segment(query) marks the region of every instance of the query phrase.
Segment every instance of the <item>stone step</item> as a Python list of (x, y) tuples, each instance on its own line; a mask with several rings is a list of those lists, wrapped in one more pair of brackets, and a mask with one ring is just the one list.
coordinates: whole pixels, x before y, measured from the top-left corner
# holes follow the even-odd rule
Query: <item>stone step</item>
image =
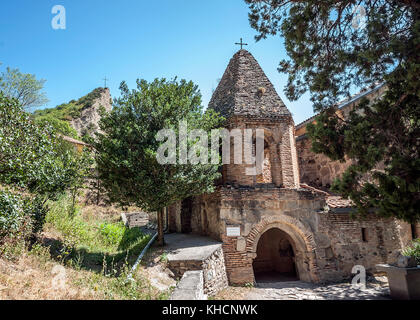
[(183, 234), (170, 234), (165, 236), (165, 241), (167, 245), (165, 249), (167, 254), (168, 268), (179, 278), (183, 277), (187, 272), (196, 271), (201, 271), (203, 275), (204, 294), (213, 295), (228, 286), (224, 256), (221, 243), (206, 237)]
[(204, 288), (203, 271), (188, 271), (185, 272), (178, 285), (171, 296), (171, 300), (207, 300), (207, 296), (204, 293)]

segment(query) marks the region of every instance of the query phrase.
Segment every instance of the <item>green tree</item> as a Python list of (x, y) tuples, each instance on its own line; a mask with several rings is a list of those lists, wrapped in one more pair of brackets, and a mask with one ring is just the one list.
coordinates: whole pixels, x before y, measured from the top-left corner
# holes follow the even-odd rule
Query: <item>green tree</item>
[[(87, 181), (91, 176), (94, 169), (94, 160), (92, 151), (87, 147), (84, 148), (83, 152), (74, 152), (74, 146), (70, 144), (63, 144), (63, 152), (68, 153), (70, 157), (67, 162), (66, 170), (67, 182), (66, 190), (68, 191), (72, 200), (72, 204), (71, 211), (74, 215), (76, 208), (76, 202), (78, 195), (79, 197), (80, 190), (87, 187)], [(72, 150), (65, 150), (69, 148)]]
[(41, 230), (47, 209), (47, 201), (56, 199), (58, 195), (69, 189), (77, 188), (80, 184), (80, 177), (86, 169), (84, 156), (78, 154), (73, 147), (59, 137), (51, 126), (46, 123), (42, 124), (36, 124), (31, 115), (23, 110), (17, 99), (8, 98), (0, 90), (0, 183), (14, 189), (26, 195), (24, 201), (24, 212), (32, 219), (32, 232), (35, 233)]
[(37, 80), (34, 74), (25, 74), (20, 72), (19, 69), (13, 69), (7, 66), (6, 71), (1, 73), (0, 78), (0, 90), (2, 90), (7, 97), (18, 99), (19, 103), (23, 108), (27, 108), (36, 107), (44, 105), (49, 101), (46, 96), (46, 94), (42, 91), (44, 87), (46, 80)]
[(37, 125), (32, 119), (30, 114), (24, 111), (20, 105), (17, 99), (11, 99), (7, 97), (0, 90), (0, 183), (10, 185), (27, 190), (34, 193), (44, 194), (55, 193), (56, 190), (64, 190), (66, 185), (66, 174), (65, 169), (66, 161), (71, 158), (69, 152), (61, 153), (60, 147), (63, 142), (56, 136), (52, 127), (47, 125)]
[[(163, 209), (176, 202), (192, 196), (214, 191), (214, 180), (220, 176), (218, 170), (219, 166), (211, 164), (171, 164), (163, 165), (158, 162), (157, 157), (159, 148), (165, 143), (157, 141), (156, 136), (161, 129), (171, 129), (178, 133), (180, 120), (187, 120), (189, 132), (194, 129), (201, 129), (207, 132), (221, 124), (222, 119), (213, 111), (203, 112), (201, 105), (201, 96), (197, 87), (191, 82), (161, 79), (157, 79), (150, 83), (144, 80), (137, 80), (137, 89), (130, 91), (124, 81), (120, 87), (122, 96), (108, 115), (102, 117), (100, 124), (103, 134), (98, 134), (98, 141), (95, 146), (98, 153), (97, 162), (99, 174), (103, 186), (108, 193), (110, 200), (124, 206), (134, 204), (149, 212), (158, 212), (159, 232), (159, 242), (163, 246)], [(177, 143), (176, 150), (178, 155), (180, 143)], [(190, 141), (189, 146), (194, 145), (196, 141)]]
[[(419, 172), (420, 128), (420, 89), (418, 76), (420, 72), (420, 6), (418, 1), (389, 1), (385, 0), (359, 1), (327, 1), (245, 0), (250, 6), (250, 25), (258, 31), (257, 41), (277, 33), (284, 37), (288, 59), (281, 61), (279, 71), (287, 73), (289, 77), (285, 92), (289, 99), (296, 100), (305, 92), (310, 91), (315, 111), (320, 112), (315, 125), (308, 126), (308, 133), (312, 140), (314, 152), (325, 154), (334, 160), (344, 161), (345, 154), (355, 163), (334, 183), (333, 190), (351, 198), (361, 214), (365, 214), (373, 207), (383, 216), (393, 216), (409, 222), (420, 220), (420, 176)], [(349, 97), (352, 90), (377, 84), (386, 83), (387, 90), (383, 98), (370, 104), (366, 101), (360, 104), (348, 119), (339, 119), (335, 106), (342, 98)]]

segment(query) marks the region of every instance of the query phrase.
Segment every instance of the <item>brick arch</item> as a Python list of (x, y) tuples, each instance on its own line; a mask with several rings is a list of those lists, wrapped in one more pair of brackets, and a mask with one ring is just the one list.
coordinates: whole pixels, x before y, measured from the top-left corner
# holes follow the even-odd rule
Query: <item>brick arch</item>
[(272, 131), (268, 128), (264, 128), (264, 138), (267, 143), (267, 144), (271, 145), (272, 144), (278, 143), (275, 138)]
[(292, 245), (296, 256), (296, 262), (299, 274), (301, 280), (309, 282), (318, 282), (319, 280), (317, 264), (316, 265), (315, 243), (313, 233), (298, 220), (292, 217), (284, 215), (266, 218), (265, 218), (251, 230), (247, 238), (246, 250), (250, 258), (255, 259), (256, 256), (257, 246), (261, 236), (267, 231), (274, 228), (279, 229), (288, 234), (293, 241)]

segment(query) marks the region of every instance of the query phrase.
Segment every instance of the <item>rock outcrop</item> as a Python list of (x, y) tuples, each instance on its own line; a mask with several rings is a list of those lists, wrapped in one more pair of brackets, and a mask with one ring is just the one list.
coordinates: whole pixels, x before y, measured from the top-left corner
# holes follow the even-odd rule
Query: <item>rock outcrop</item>
[(94, 99), (91, 105), (81, 110), (80, 116), (71, 120), (71, 126), (77, 131), (78, 135), (82, 137), (88, 135), (94, 136), (98, 132), (100, 131), (99, 127), (100, 115), (100, 110), (102, 106), (107, 112), (111, 111), (112, 107), (112, 100), (109, 89), (105, 88), (100, 91), (100, 95), (98, 98)]

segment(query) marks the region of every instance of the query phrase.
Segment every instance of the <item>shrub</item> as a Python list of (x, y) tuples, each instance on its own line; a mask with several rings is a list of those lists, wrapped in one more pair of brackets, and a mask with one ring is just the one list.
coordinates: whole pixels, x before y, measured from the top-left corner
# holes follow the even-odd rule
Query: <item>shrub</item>
[(100, 233), (106, 243), (110, 245), (118, 245), (121, 241), (124, 235), (125, 229), (125, 227), (123, 223), (102, 223), (100, 226)]
[(125, 231), (123, 237), (120, 242), (119, 245), (119, 250), (128, 250), (134, 247), (135, 246), (145, 246), (149, 240), (150, 237), (146, 235), (142, 232), (140, 228), (136, 227), (134, 228), (125, 228)]
[(24, 221), (24, 217), (23, 202), (20, 196), (14, 194), (8, 191), (0, 191), (0, 241), (4, 238), (12, 235), (18, 232), (22, 227)]
[(68, 121), (58, 119), (53, 117), (54, 116), (47, 115), (45, 116), (38, 117), (34, 120), (39, 126), (49, 125), (54, 128), (56, 132), (71, 137), (75, 139), (80, 139), (78, 136), (77, 131), (72, 127)]
[(420, 265), (420, 238), (415, 240), (414, 240), (411, 245), (412, 246), (407, 247), (403, 252), (404, 255), (407, 256), (415, 258), (418, 264)]
[(25, 216), (30, 218), (31, 224), (31, 229), (32, 234), (36, 234), (41, 231), (45, 222), (46, 215), (48, 211), (48, 209), (45, 204), (46, 200), (39, 196), (33, 197), (28, 197), (24, 199), (24, 212)]
[(67, 186), (68, 177), (67, 164), (73, 155), (74, 151), (69, 149), (65, 150), (62, 146), (65, 142), (56, 137), (54, 129), (45, 123), (42, 125), (37, 125), (32, 119), (30, 115), (22, 110), (17, 101), (6, 97), (0, 91), (0, 173), (0, 183), (8, 184), (23, 188), (30, 192), (35, 192), (38, 194), (44, 194), (62, 192)]
[(47, 209), (44, 204), (44, 200), (40, 197), (27, 195), (24, 196), (20, 194), (11, 192), (10, 190), (0, 191), (0, 241), (6, 237), (21, 236), (25, 238), (30, 235), (35, 234), (42, 230), (47, 212)]
[[(77, 195), (79, 189), (83, 186), (84, 180), (92, 164), (92, 158), (88, 152), (78, 153), (73, 146), (59, 138), (55, 129), (48, 121), (34, 121), (31, 115), (24, 111), (15, 99), (8, 99), (0, 90), (0, 183), (5, 184), (23, 191), (28, 195), (22, 201), (23, 214), (28, 216), (31, 221), (31, 229), (34, 234), (41, 231), (44, 222), (47, 209), (46, 204), (48, 200), (54, 200), (68, 189), (72, 189), (73, 201)], [(14, 215), (9, 209), (7, 215)], [(10, 216), (10, 223), (15, 220)]]
[(102, 223), (100, 226), (100, 233), (106, 244), (114, 246), (118, 246), (118, 251), (124, 251), (129, 250), (135, 246), (146, 241), (149, 238), (138, 227), (134, 228), (128, 228), (121, 222), (117, 223)]

